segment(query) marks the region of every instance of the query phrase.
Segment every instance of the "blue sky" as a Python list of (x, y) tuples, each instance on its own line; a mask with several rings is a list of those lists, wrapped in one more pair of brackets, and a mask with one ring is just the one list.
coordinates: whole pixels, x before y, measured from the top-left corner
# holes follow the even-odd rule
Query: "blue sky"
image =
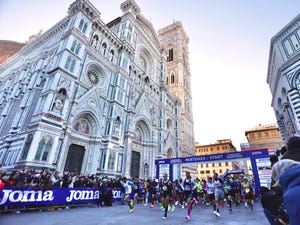
[[(181, 21), (187, 34), (190, 39), (189, 48), (192, 83), (195, 140), (202, 145), (213, 143), (220, 139), (231, 139), (238, 150), (239, 144), (247, 142), (244, 131), (260, 124), (276, 123), (276, 119), (271, 104), (271, 93), (266, 82), (270, 43), (271, 38), (300, 13), (300, 1), (294, 0), (253, 0), (249, 1), (235, 0), (150, 0), (135, 0), (141, 9), (142, 14), (151, 21), (156, 30), (170, 24), (175, 20)], [(67, 15), (68, 6), (74, 1), (70, 0), (0, 0), (0, 40), (12, 40), (22, 42), (26, 41), (30, 35), (37, 33), (41, 29), (46, 30)], [(121, 15), (120, 5), (123, 0), (90, 0), (101, 13), (101, 19), (106, 23)]]

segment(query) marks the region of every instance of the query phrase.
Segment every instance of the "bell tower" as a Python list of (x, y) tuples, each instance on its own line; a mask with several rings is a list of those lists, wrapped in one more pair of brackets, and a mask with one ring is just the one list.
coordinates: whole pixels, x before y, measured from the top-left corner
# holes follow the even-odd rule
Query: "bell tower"
[(158, 37), (165, 51), (166, 51), (167, 59), (166, 65), (167, 69), (167, 74), (165, 80), (165, 85), (169, 88), (170, 92), (179, 98), (181, 102), (179, 113), (180, 127), (180, 144), (181, 142), (180, 150), (181, 156), (188, 156), (195, 155), (194, 138), (194, 128), (192, 104), (191, 81), (191, 77), (189, 63), (189, 56), (188, 49), (189, 39), (183, 28), (181, 21), (177, 21), (172, 24), (159, 30), (158, 31)]

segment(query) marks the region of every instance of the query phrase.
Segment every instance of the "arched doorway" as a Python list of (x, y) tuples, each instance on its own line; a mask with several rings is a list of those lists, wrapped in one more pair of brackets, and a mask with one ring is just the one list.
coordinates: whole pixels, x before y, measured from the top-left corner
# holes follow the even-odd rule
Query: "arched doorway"
[(135, 130), (135, 137), (133, 141), (132, 150), (131, 163), (130, 172), (130, 176), (135, 177), (135, 176), (140, 177), (145, 175), (145, 169), (144, 167), (146, 163), (147, 165), (147, 173), (149, 173), (150, 157), (149, 149), (150, 149), (149, 143), (150, 137), (150, 132), (148, 127), (145, 121), (141, 120), (140, 120), (136, 123)]
[(76, 174), (80, 174), (81, 172), (82, 164), (85, 151), (85, 150), (84, 146), (77, 145), (75, 144), (71, 144), (69, 148), (69, 149), (65, 165), (65, 169), (63, 170)]

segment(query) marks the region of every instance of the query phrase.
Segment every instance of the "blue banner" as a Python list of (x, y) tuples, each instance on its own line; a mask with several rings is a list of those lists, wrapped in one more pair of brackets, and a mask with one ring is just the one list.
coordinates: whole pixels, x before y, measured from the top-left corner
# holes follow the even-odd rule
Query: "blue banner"
[(184, 157), (174, 158), (170, 158), (155, 160), (155, 164), (157, 165), (164, 164), (169, 164), (196, 163), (200, 163), (218, 161), (230, 161), (235, 159), (252, 158), (263, 157), (268, 156), (268, 149), (260, 149), (262, 150), (245, 151), (216, 154), (206, 155), (196, 156)]
[[(54, 205), (82, 204), (86, 203), (97, 202), (99, 199), (99, 190), (95, 188), (56, 188), (48, 190), (34, 190), (30, 188), (17, 189), (14, 187), (5, 187), (2, 189), (0, 189), (0, 206), (16, 206), (20, 207), (25, 206), (31, 206)], [(121, 191), (117, 188), (112, 190), (113, 200), (120, 200), (121, 196)]]

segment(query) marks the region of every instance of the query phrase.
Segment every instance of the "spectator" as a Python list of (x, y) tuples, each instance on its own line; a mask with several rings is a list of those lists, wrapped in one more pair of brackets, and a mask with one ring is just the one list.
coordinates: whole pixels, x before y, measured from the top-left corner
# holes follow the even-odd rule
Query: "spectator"
[(300, 191), (300, 163), (294, 163), (285, 171), (280, 175), (279, 180), (280, 185), (283, 191), (283, 199), (285, 208), (286, 208), (289, 219), (289, 224), (292, 225), (298, 225), (300, 220), (300, 202), (297, 196), (299, 195)]
[[(275, 164), (272, 169), (272, 180), (274, 183), (272, 186), (275, 191), (276, 189), (276, 193), (279, 193), (283, 191), (284, 195), (282, 196), (283, 198), (283, 204), (280, 205), (278, 211), (279, 215), (278, 213), (279, 220), (280, 220), (286, 223), (288, 222), (290, 212), (295, 209), (293, 209), (289, 207), (296, 206), (296, 204), (291, 204), (287, 202), (285, 196), (284, 197), (287, 187), (287, 186), (292, 187), (288, 185), (291, 181), (291, 176), (287, 177), (287, 179), (282, 181), (284, 185), (283, 187), (281, 186), (280, 179), (284, 176), (285, 172), (289, 170), (291, 168), (297, 165), (300, 165), (300, 162), (298, 162), (294, 160), (286, 159), (282, 159)], [(286, 210), (288, 215), (284, 214)], [(295, 208), (299, 211), (300, 208)], [(295, 198), (296, 195), (292, 196)], [(300, 222), (300, 216), (299, 218), (298, 222), (299, 220)]]
[(300, 162), (300, 137), (298, 136), (294, 136), (290, 138), (287, 143), (287, 150), (284, 154), (281, 159), (289, 159), (294, 160)]

